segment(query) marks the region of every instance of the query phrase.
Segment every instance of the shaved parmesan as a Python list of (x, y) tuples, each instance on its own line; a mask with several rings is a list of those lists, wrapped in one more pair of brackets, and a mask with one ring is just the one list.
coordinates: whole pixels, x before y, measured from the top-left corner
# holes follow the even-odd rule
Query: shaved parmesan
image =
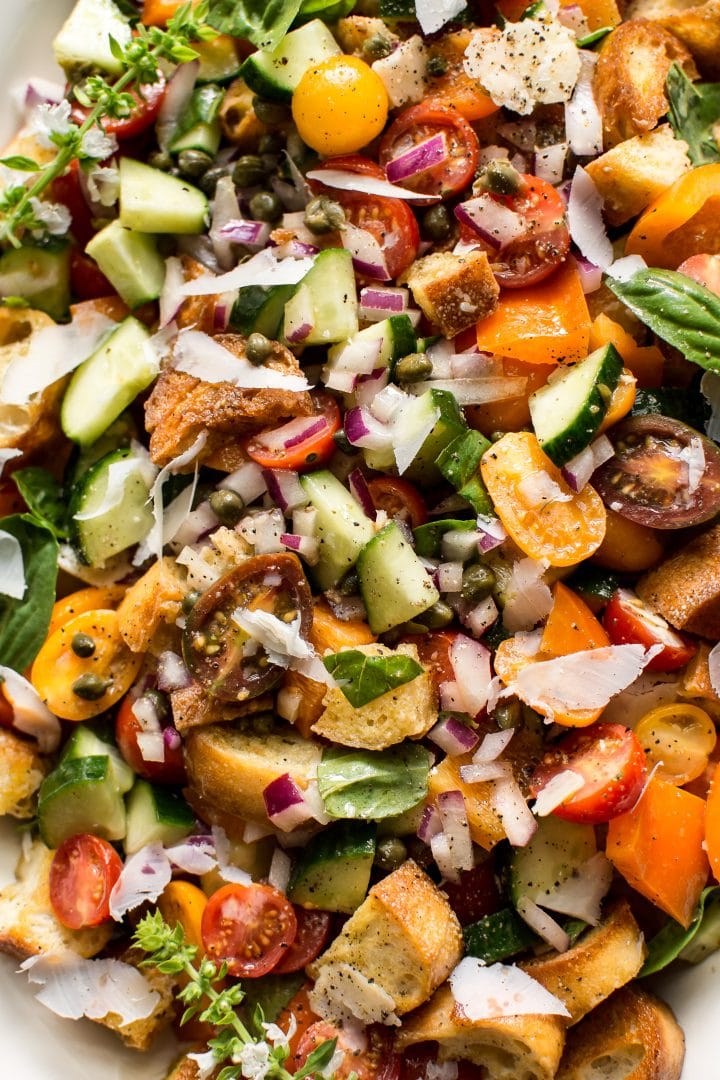
[(486, 967), (478, 958), (465, 957), (450, 975), (449, 982), (458, 1012), (470, 1021), (477, 1021), (523, 1015), (556, 1015), (569, 1017), (570, 1013), (561, 1001), (520, 968), (498, 963)]
[(440, 197), (412, 191), (368, 175), (352, 173), (337, 169), (317, 169), (307, 173), (308, 179), (320, 181), (325, 186), (342, 190), (384, 197), (410, 200), (421, 199), (426, 201)]
[(19, 600), (23, 598), (26, 588), (23, 554), (21, 546), (17, 538), (13, 535), (4, 531), (0, 530), (0, 594)]
[(123, 1026), (150, 1017), (160, 1000), (158, 992), (152, 990), (139, 970), (131, 965), (115, 959), (82, 959), (69, 952), (47, 953), (29, 958), (21, 966), (21, 970), (27, 971), (30, 982), (43, 987), (36, 995), (37, 1000), (59, 1016), (70, 1019), (89, 1018), (99, 1020), (111, 1014), (119, 1017)]
[(306, 391), (310, 387), (304, 376), (286, 374), (268, 366), (254, 366), (244, 357), (237, 357), (207, 334), (194, 330), (186, 330), (179, 335), (174, 350), (174, 368), (209, 383), (226, 382), (245, 389), (278, 389), (294, 392)]
[(509, 632), (527, 631), (548, 615), (552, 607), (553, 600), (550, 588), (543, 579), (543, 574), (547, 568), (545, 564), (529, 557), (519, 560), (512, 565), (511, 575), (505, 587), (506, 602), (503, 612), (503, 624)]
[(559, 924), (533, 901), (527, 897), (521, 897), (516, 904), (517, 912), (530, 928), (534, 930), (544, 941), (559, 952), (565, 952), (570, 946), (570, 939), (568, 935)]
[(553, 911), (583, 920), (592, 925), (598, 925), (601, 917), (601, 902), (611, 886), (613, 872), (611, 863), (602, 852), (598, 852), (557, 886), (548, 894), (543, 894), (541, 900), (543, 906)]
[(212, 826), (212, 832), (216, 853), (218, 870), (221, 876), (226, 882), (247, 885), (252, 883), (251, 875), (231, 862), (231, 845), (226, 833), (220, 826)]
[[(494, 788), (492, 800), (493, 808), (500, 819), (507, 838), (513, 847), (523, 847), (527, 845), (537, 830), (537, 822), (527, 804), (519, 785), (508, 769), (508, 776), (493, 782)], [(477, 769), (483, 766), (469, 766)]]
[(182, 296), (214, 295), (249, 286), (269, 287), (279, 285), (293, 285), (301, 281), (313, 266), (315, 260), (311, 257), (296, 259), (290, 258), (278, 261), (270, 249), (265, 249), (227, 273), (218, 276), (212, 275), (203, 275), (184, 283), (178, 290)]
[(485, 735), (473, 756), (473, 763), (477, 764), (496, 761), (509, 744), (513, 737), (515, 730), (511, 728), (503, 731), (492, 732)]
[[(440, 416), (439, 410), (433, 409), (429, 416), (425, 417), (415, 429), (408, 432), (402, 421), (396, 423), (394, 428), (396, 436), (393, 440), (393, 449), (397, 467), (400, 474), (404, 473), (414, 460), (423, 445), (435, 426)], [(402, 440), (399, 438), (402, 433)]]
[(465, 0), (416, 0), (415, 8), (416, 16), (424, 35), (435, 33), (464, 10), (465, 6)]
[(290, 857), (279, 847), (276, 847), (272, 857), (268, 873), (268, 882), (271, 886), (284, 894), (286, 892), (290, 879), (292, 864)]
[(11, 668), (0, 665), (0, 677), (4, 696), (13, 708), (13, 725), (18, 730), (36, 739), (41, 752), (47, 753), (53, 752), (59, 744), (61, 731), (59, 720), (52, 714), (29, 681), (23, 676)]
[[(413, 35), (408, 39), (399, 43), (388, 55), (374, 62), (371, 66), (384, 84), (391, 106), (396, 107), (420, 101), (425, 96), (427, 76), (428, 52), (420, 35)], [(430, 0), (431, 6), (436, 7), (435, 0)]]
[(263, 646), (271, 663), (287, 667), (291, 658), (306, 659), (315, 654), (313, 648), (300, 634), (300, 616), (288, 624), (272, 614), (261, 610), (237, 609), (232, 616), (234, 622), (253, 640)]
[(110, 332), (117, 329), (117, 323), (100, 314), (94, 313), (68, 324), (47, 326), (15, 345), (15, 355), (6, 369), (0, 390), (0, 401), (10, 405), (26, 405), (33, 395), (41, 392), (61, 378), (73, 371), (91, 355)]
[(343, 1022), (357, 1020), (364, 1024), (379, 1023), (399, 1026), (400, 1021), (395, 1012), (395, 1003), (391, 996), (376, 982), (369, 979), (350, 963), (326, 964), (322, 969), (309, 996), (312, 1011), (324, 1019), (333, 1022)]
[[(207, 433), (203, 430), (188, 449), (174, 458), (160, 470), (155, 479), (150, 494), (153, 505), (153, 512), (154, 524), (144, 541), (139, 546), (133, 560), (134, 565), (140, 565), (150, 556), (161, 558), (163, 547), (166, 542), (162, 492), (163, 485), (170, 475), (177, 472), (194, 460), (203, 448), (207, 439)], [(178, 522), (175, 530), (176, 532), (182, 522)]]
[(8, 448), (2, 448), (0, 451), (0, 477), (2, 475), (5, 464), (10, 460), (22, 456), (22, 451), (18, 449)]
[(566, 502), (572, 500), (572, 495), (563, 491), (560, 485), (544, 470), (540, 469), (526, 475), (517, 485), (517, 492), (523, 505), (529, 509), (534, 509), (552, 502)]
[(145, 762), (161, 763), (165, 761), (165, 746), (164, 737), (162, 731), (137, 732), (136, 739), (141, 756)]
[(217, 865), (217, 858), (214, 838), (209, 835), (193, 835), (173, 846), (166, 849), (166, 853), (172, 864), (186, 873), (197, 875), (206, 874)]
[(596, 266), (606, 270), (613, 262), (613, 252), (612, 245), (607, 235), (602, 214), (603, 208), (603, 200), (591, 177), (582, 166), (577, 166), (571, 183), (567, 214), (571, 238), (580, 250), (583, 256)]
[(145, 846), (127, 859), (121, 873), (110, 894), (110, 913), (113, 919), (120, 922), (126, 913), (135, 909), (145, 902), (157, 900), (171, 879), (172, 873), (169, 857), (159, 842)]
[(577, 54), (580, 62), (580, 69), (572, 97), (565, 103), (565, 119), (567, 139), (571, 150), (577, 156), (594, 156), (603, 150), (603, 133), (602, 118), (594, 97), (593, 86), (594, 74), (598, 56), (591, 51), (579, 50)]
[(539, 817), (544, 817), (551, 813), (568, 799), (578, 792), (585, 784), (585, 780), (580, 774), (569, 770), (564, 770), (552, 777), (550, 781), (543, 787), (536, 799), (532, 812)]

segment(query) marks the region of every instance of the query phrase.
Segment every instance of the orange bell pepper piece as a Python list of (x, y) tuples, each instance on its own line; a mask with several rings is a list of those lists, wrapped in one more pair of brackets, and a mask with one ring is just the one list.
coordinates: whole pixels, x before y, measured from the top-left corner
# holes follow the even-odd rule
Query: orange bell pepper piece
[(553, 588), (553, 606), (547, 620), (541, 641), (541, 651), (548, 656), (558, 657), (585, 650), (604, 647), (610, 644), (609, 637), (600, 623), (584, 601), (568, 587), (558, 581)]
[(496, 310), (477, 324), (477, 343), (481, 351), (530, 363), (544, 364), (579, 361), (588, 354), (591, 321), (577, 268), (572, 260), (568, 260), (547, 280), (536, 286), (521, 290), (507, 290), (502, 293)]
[(638, 220), (628, 238), (625, 250), (627, 254), (638, 254), (644, 257), (649, 266), (674, 269), (693, 254), (720, 254), (720, 164), (709, 164), (693, 169), (685, 174), (660, 195)]
[(605, 536), (600, 546), (592, 557), (592, 561), (611, 570), (628, 573), (640, 573), (658, 564), (663, 557), (664, 549), (657, 530), (631, 521), (606, 507), (606, 527)]
[(568, 7), (578, 3), (587, 21), (591, 32), (607, 26), (613, 27), (618, 25), (621, 21), (621, 15), (616, 0), (561, 0), (561, 7)]
[(498, 431), (519, 431), (530, 426), (531, 422), (528, 400), (530, 394), (545, 384), (556, 365), (527, 363), (509, 358), (502, 358), (503, 374), (508, 377), (526, 377), (525, 392), (520, 396), (474, 406), (465, 407), (469, 424), (487, 436)]
[(441, 57), (447, 64), (446, 73), (432, 80), (432, 98), (455, 107), (468, 121), (477, 121), (498, 112), (499, 108), (474, 79), (467, 75), (464, 68), (464, 55), (473, 34), (468, 28), (447, 35), (432, 46), (431, 55)]
[(590, 333), (590, 352), (607, 344), (613, 344), (622, 357), (624, 364), (636, 379), (639, 386), (646, 388), (661, 386), (663, 381), (664, 358), (660, 350), (655, 346), (640, 347), (631, 335), (618, 323), (608, 317), (605, 313), (600, 313), (593, 322)]
[[(685, 927), (689, 926), (708, 876), (708, 859), (703, 849), (706, 809), (704, 800), (662, 779), (656, 774), (649, 779), (643, 796), (633, 810), (614, 819), (609, 824), (606, 848), (607, 856), (618, 871), (632, 887)], [(718, 869), (720, 867), (720, 829), (718, 829), (717, 838)], [(720, 813), (716, 819), (720, 827)]]
[(706, 849), (713, 875), (716, 880), (720, 880), (720, 776), (716, 768), (708, 794), (706, 807), (705, 840)]

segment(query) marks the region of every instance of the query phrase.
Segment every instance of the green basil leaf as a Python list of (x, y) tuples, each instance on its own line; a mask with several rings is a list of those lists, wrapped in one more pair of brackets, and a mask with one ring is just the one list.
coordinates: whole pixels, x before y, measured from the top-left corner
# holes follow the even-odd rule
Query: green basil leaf
[(705, 889), (702, 893), (693, 920), (687, 929), (674, 920), (670, 920), (648, 943), (648, 955), (638, 976), (643, 977), (654, 974), (662, 970), (678, 957), (683, 950), (691, 943), (701, 929), (707, 918), (712, 914), (713, 920), (717, 921), (717, 907), (720, 902), (720, 886), (714, 886)]
[(318, 18), (328, 23), (332, 23), (350, 14), (355, 6), (356, 0), (302, 0), (300, 11), (295, 21), (295, 25)]
[(211, 0), (207, 22), (219, 31), (237, 37), (247, 39), (259, 48), (274, 49), (279, 43), (290, 28), (301, 7), (301, 0)]
[(46, 638), (54, 603), (57, 574), (58, 544), (52, 532), (30, 515), (24, 514), (2, 518), (2, 529), (16, 537), (21, 546), (27, 586), (22, 601), (0, 595), (0, 656), (3, 664), (21, 672), (34, 660)]
[(679, 63), (673, 63), (669, 69), (666, 82), (666, 88), (669, 104), (669, 119), (675, 135), (688, 143), (688, 155), (693, 164), (697, 166), (720, 161), (720, 148), (714, 134), (714, 128), (720, 118), (720, 84), (693, 84)]
[(412, 808), (427, 796), (430, 759), (428, 752), (419, 744), (407, 743), (389, 750), (378, 752), (332, 747), (325, 748), (318, 770), (318, 787), (327, 812), (332, 818), (378, 820), (394, 816)]
[(389, 656), (370, 656), (357, 649), (349, 649), (323, 658), (324, 665), (339, 683), (339, 687), (352, 706), (359, 708), (386, 693), (413, 680), (423, 673), (424, 667), (411, 657), (400, 653)]
[(38, 171), (40, 167), (37, 162), (27, 157), (20, 155), (16, 155), (0, 159), (0, 163), (8, 168), (19, 171), (34, 172)]
[(41, 467), (31, 466), (13, 473), (12, 477), (32, 516), (51, 531), (59, 539), (66, 539), (68, 535), (67, 519), (68, 511), (63, 496), (61, 487), (51, 474)]
[(614, 294), (646, 325), (660, 338), (679, 350), (687, 359), (706, 370), (720, 372), (720, 297), (684, 274), (672, 270), (648, 268), (639, 271), (626, 281), (606, 277), (606, 283)]

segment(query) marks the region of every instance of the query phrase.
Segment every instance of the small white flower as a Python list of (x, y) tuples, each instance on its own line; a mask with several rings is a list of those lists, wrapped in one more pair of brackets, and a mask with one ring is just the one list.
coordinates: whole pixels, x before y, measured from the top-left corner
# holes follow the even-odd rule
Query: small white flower
[(119, 195), (119, 170), (113, 166), (105, 167), (93, 165), (87, 174), (87, 187), (91, 199), (105, 207), (113, 206), (117, 202)]
[(266, 1034), (266, 1038), (274, 1047), (281, 1046), (286, 1049), (289, 1049), (289, 1044), (297, 1030), (297, 1023), (295, 1017), (292, 1016), (289, 1023), (287, 1032), (285, 1032), (277, 1025), (273, 1023), (263, 1023), (262, 1026)]
[(218, 1060), (215, 1056), (213, 1050), (202, 1053), (192, 1053), (188, 1054), (188, 1058), (195, 1062), (198, 1072), (197, 1080), (207, 1080), (211, 1077), (218, 1065)]
[(71, 119), (71, 106), (69, 101), (65, 99), (57, 104), (41, 103), (33, 112), (30, 118), (30, 127), (40, 145), (47, 148), (53, 147), (52, 135), (64, 136), (71, 132), (76, 126)]
[(242, 1076), (248, 1080), (264, 1080), (271, 1068), (273, 1063), (271, 1057), (271, 1047), (267, 1042), (259, 1041), (259, 1042), (246, 1044), (238, 1054), (234, 1055), (233, 1062), (241, 1066)]
[(61, 236), (66, 234), (70, 227), (72, 219), (69, 211), (63, 204), (44, 202), (34, 197), (29, 200), (36, 220), (43, 228), (34, 232), (41, 234), (45, 232), (55, 236)]
[(81, 140), (81, 153), (87, 157), (103, 160), (111, 156), (118, 149), (118, 144), (114, 135), (108, 135), (100, 127), (94, 127), (87, 131)]

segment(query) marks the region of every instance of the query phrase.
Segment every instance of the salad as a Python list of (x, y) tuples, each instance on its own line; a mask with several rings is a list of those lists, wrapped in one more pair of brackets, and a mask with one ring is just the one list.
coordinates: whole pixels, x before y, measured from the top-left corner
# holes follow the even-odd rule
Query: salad
[(0, 161), (0, 811), (19, 820), (23, 849), (15, 882), (0, 890), (0, 950), (16, 957), (41, 1003), (61, 1016), (97, 1020), (141, 1052), (173, 1024), (182, 1056), (167, 1080), (590, 1080), (679, 1080), (685, 1052), (681, 1027), (644, 980), (670, 965), (697, 964), (720, 946), (720, 782), (714, 779), (720, 711), (720, 158), (717, 44), (708, 4), (637, 0), (624, 19), (614, 0), (500, 0), (497, 6), (451, 0), (199, 0), (79, 0), (53, 43), (64, 84), (33, 79), (19, 91), (20, 129)]

